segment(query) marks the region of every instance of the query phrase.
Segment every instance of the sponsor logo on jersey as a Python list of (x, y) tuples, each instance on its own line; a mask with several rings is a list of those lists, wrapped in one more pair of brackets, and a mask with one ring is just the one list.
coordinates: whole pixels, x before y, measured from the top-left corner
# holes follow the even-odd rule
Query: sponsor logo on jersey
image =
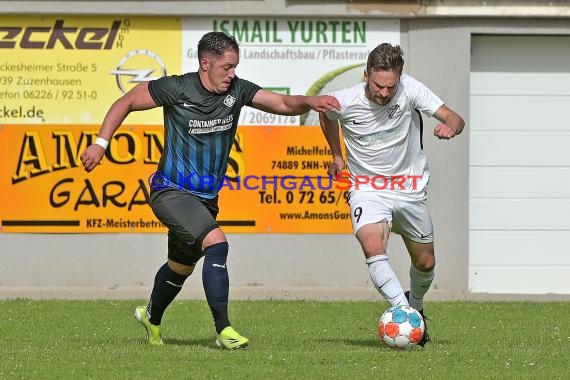
[(236, 99), (235, 97), (231, 95), (227, 95), (223, 102), (227, 107), (231, 107), (235, 103)]
[(387, 109), (389, 119), (396, 119), (402, 116), (402, 111), (399, 105), (397, 104), (388, 108)]

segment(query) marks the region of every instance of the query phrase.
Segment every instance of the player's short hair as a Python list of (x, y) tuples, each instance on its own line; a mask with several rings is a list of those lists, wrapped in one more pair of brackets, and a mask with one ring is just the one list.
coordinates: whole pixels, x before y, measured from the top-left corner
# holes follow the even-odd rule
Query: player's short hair
[(218, 56), (224, 54), (227, 50), (232, 50), (239, 55), (239, 45), (237, 41), (233, 36), (226, 34), (222, 32), (209, 32), (204, 35), (200, 40), (198, 44), (198, 57), (199, 59), (207, 55), (211, 55)]
[(393, 46), (389, 43), (382, 43), (369, 53), (367, 64), (367, 72), (376, 71), (393, 71), (397, 72), (401, 75), (403, 70), (404, 62), (402, 48), (398, 45)]

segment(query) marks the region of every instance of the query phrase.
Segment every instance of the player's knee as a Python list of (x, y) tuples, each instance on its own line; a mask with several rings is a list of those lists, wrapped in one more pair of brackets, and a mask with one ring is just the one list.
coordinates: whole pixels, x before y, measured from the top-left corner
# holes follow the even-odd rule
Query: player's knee
[(415, 268), (423, 272), (429, 272), (433, 270), (436, 264), (434, 255), (429, 253), (427, 253), (419, 256), (417, 260), (413, 263)]
[(168, 264), (171, 270), (172, 270), (176, 273), (185, 276), (190, 276), (193, 272), (195, 267), (190, 265), (187, 265), (173, 261), (169, 259)]
[(389, 226), (387, 222), (381, 222), (383, 223), (366, 225), (362, 227), (357, 231), (356, 236), (361, 245), (366, 257), (369, 257), (380, 254), (386, 254), (389, 231)]
[(202, 249), (203, 251), (206, 247), (214, 245), (220, 243), (227, 242), (226, 237), (223, 231), (219, 228), (215, 228), (206, 234), (206, 235), (202, 241)]

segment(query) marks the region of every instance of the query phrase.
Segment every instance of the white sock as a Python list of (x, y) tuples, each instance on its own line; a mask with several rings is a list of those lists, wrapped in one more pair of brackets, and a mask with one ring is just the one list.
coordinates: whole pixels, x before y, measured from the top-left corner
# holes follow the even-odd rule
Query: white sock
[(420, 271), (412, 265), (410, 267), (410, 297), (409, 302), (410, 306), (418, 310), (423, 310), (423, 300), (424, 296), (427, 292), (433, 280), (434, 276), (434, 269), (428, 272), (424, 272)]
[(408, 305), (408, 302), (405, 296), (401, 285), (390, 265), (388, 261), (388, 256), (384, 254), (371, 257), (366, 260), (368, 267), (371, 279), (379, 293), (389, 302), (391, 306), (400, 305)]

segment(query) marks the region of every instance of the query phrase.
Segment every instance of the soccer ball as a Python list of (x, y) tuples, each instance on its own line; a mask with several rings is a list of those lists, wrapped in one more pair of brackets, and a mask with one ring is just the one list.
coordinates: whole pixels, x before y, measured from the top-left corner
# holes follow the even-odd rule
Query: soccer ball
[(425, 325), (422, 317), (420, 313), (412, 307), (400, 305), (391, 307), (384, 312), (380, 319), (378, 327), (379, 337), (386, 345), (393, 349), (400, 350), (408, 349), (414, 346), (421, 341), (425, 329)]

